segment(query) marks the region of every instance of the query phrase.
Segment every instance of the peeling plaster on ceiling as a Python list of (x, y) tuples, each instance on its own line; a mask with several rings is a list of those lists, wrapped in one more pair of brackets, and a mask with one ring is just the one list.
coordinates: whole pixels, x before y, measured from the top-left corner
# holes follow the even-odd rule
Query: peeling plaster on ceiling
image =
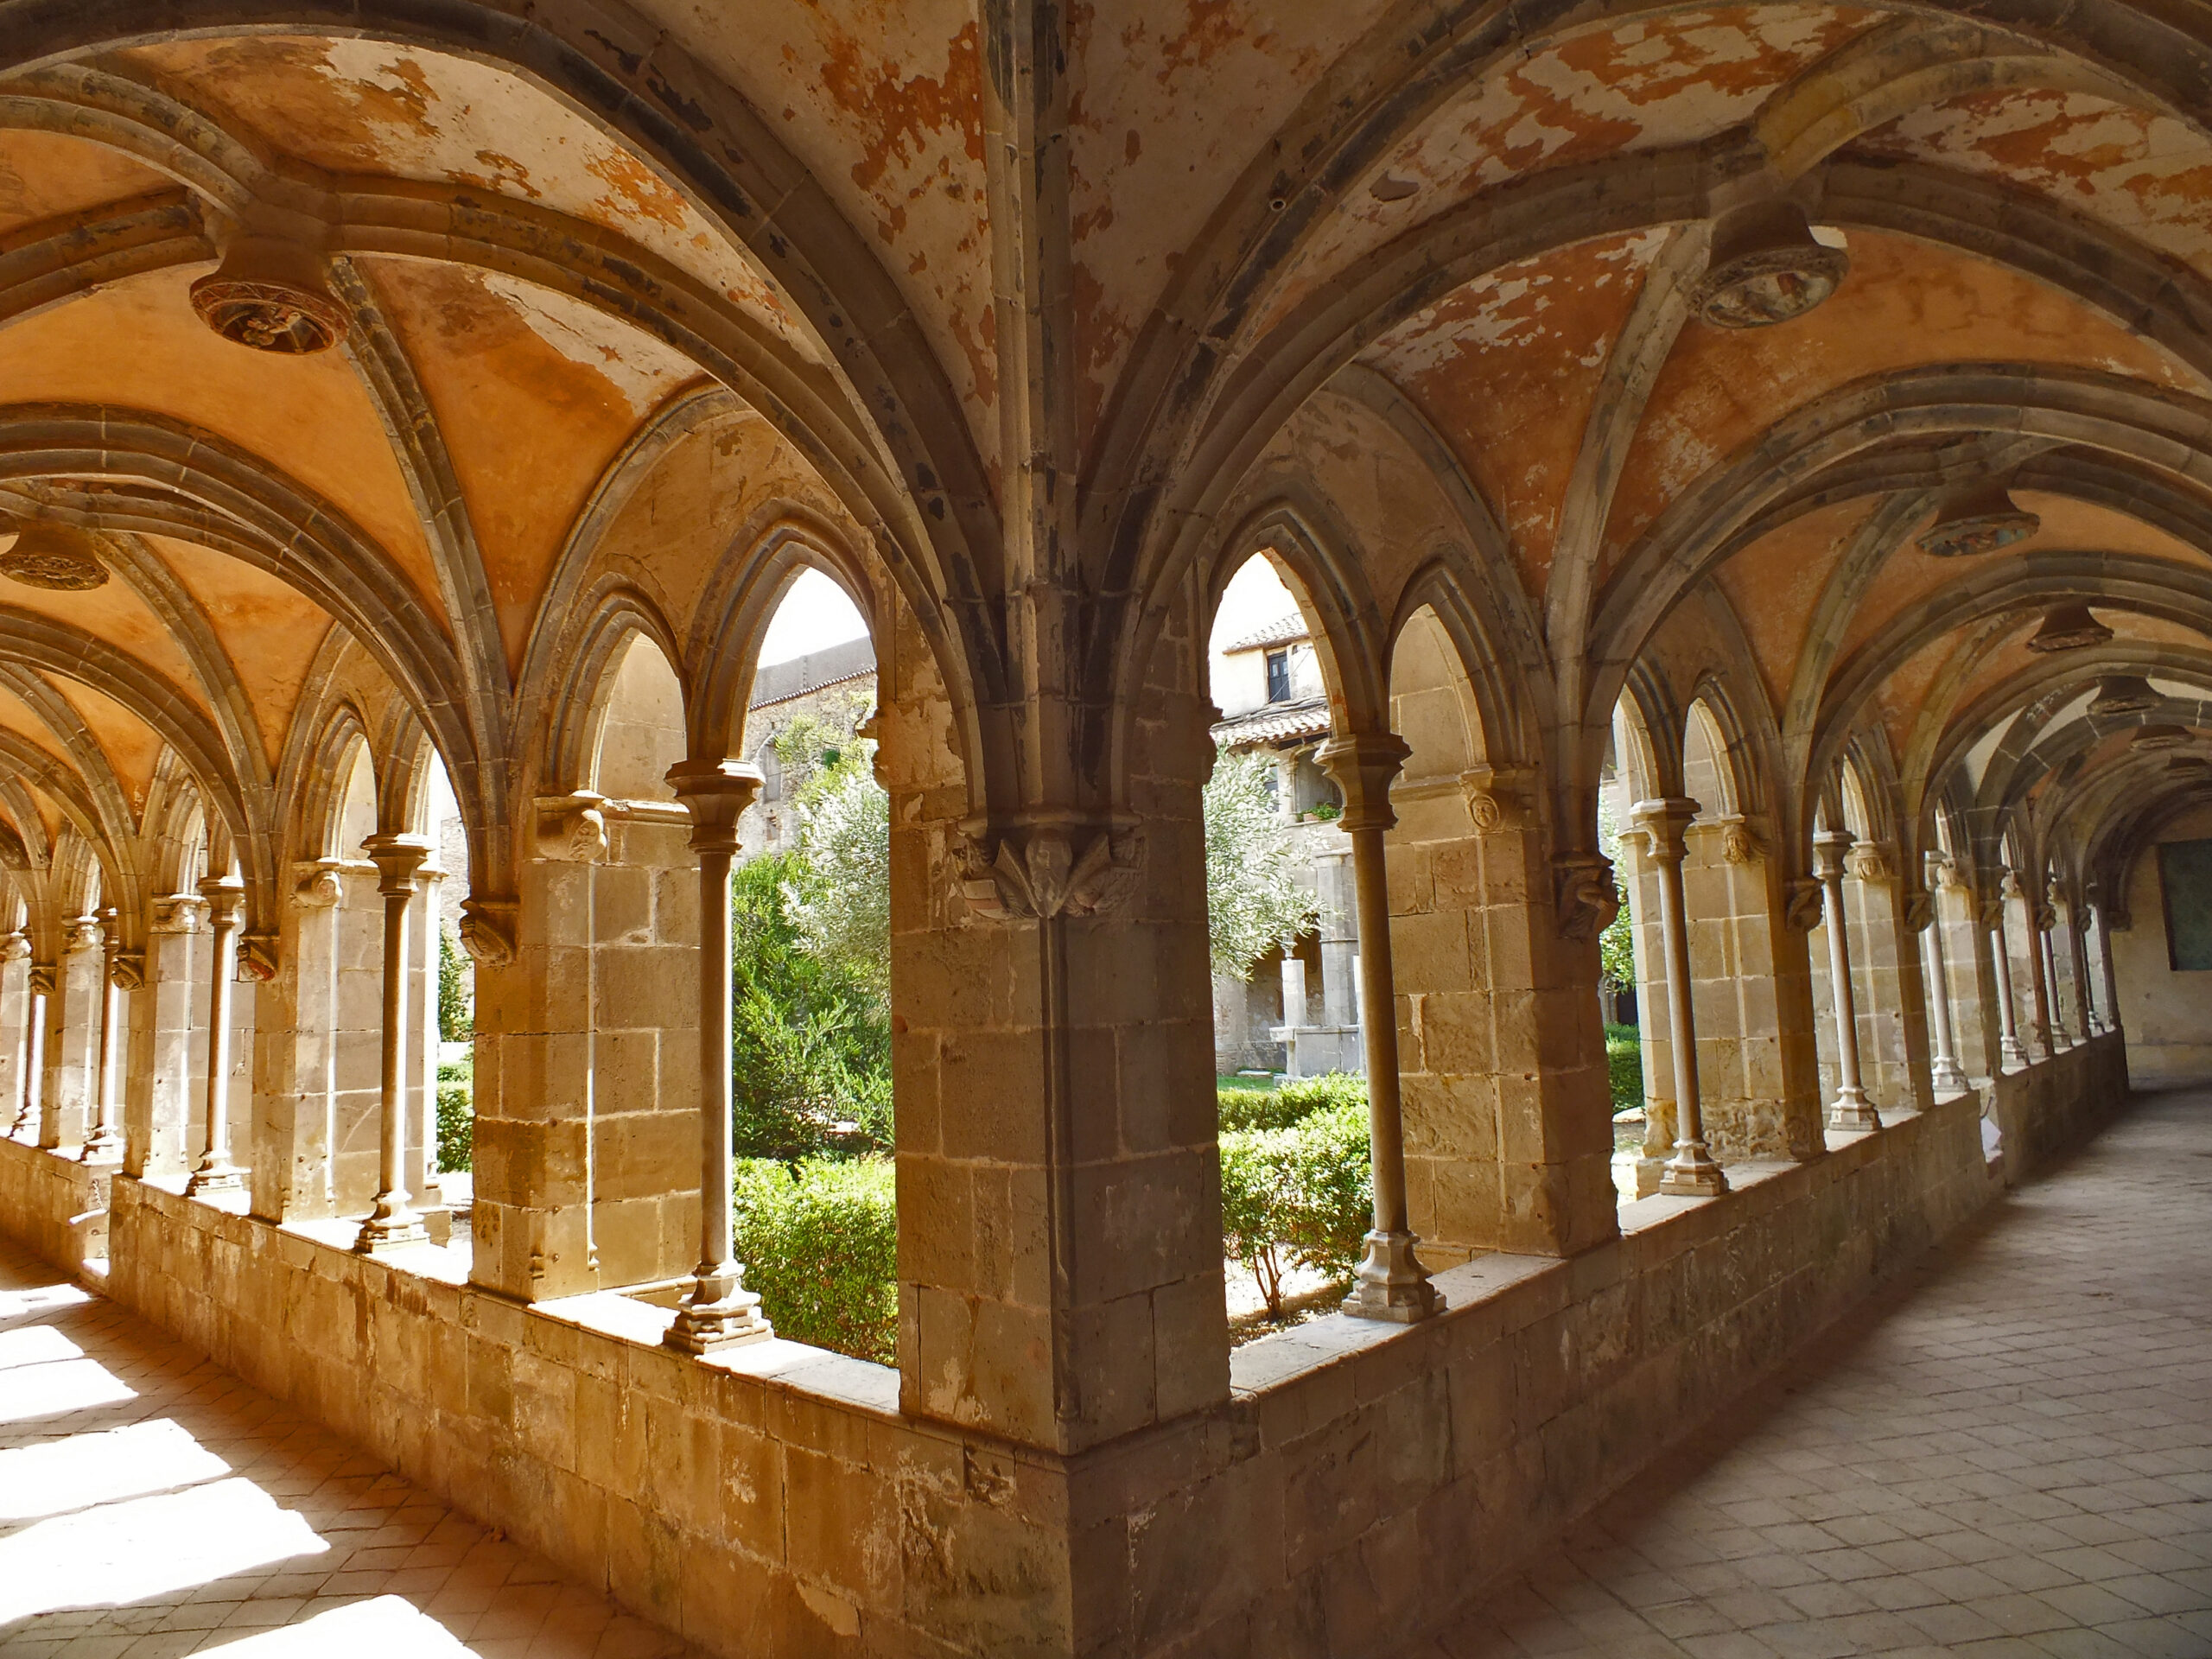
[(869, 232), (967, 408), (972, 429), (987, 454), (994, 445), (998, 390), (982, 109), (982, 63), (973, 8), (963, 0), (645, 0), (639, 7), (688, 49), (714, 63), (759, 109), (854, 224)]
[(131, 49), (117, 57), (197, 106), (222, 111), (226, 123), (254, 132), (280, 152), (336, 174), (366, 174), (454, 184), (536, 204), (615, 232), (687, 272), (767, 322), (783, 339), (818, 359), (800, 327), (768, 283), (710, 222), (627, 149), (521, 79), (467, 60), (358, 39), (258, 36), (245, 40), (194, 40)]
[(1079, 433), (1086, 441), (1130, 346), (1176, 270), (1177, 251), (1195, 242), (1229, 182), (1240, 175), (1326, 67), (1382, 13), (1379, 0), (1102, 0), (1071, 7), (1077, 66), (1071, 92), (1071, 207), (1076, 246), (1075, 301), (1084, 372)]
[(33, 130), (0, 132), (0, 235), (18, 231), (41, 221), (73, 214), (103, 205), (174, 188), (171, 180), (101, 145), (70, 137)]
[(1758, 437), (1784, 412), (1804, 406), (1831, 390), (1875, 374), (1948, 362), (2018, 362), (2068, 365), (2131, 374), (2158, 385), (2198, 392), (2202, 387), (2156, 348), (2030, 277), (1962, 254), (1896, 237), (1860, 232), (1850, 238), (1853, 270), (1834, 296), (1803, 323), (1778, 328), (1732, 331), (1694, 326), (1684, 332), (1658, 381), (1618, 488), (1607, 533), (1609, 559), (1618, 555), (1691, 482)]
[(518, 283), (495, 290), (496, 276), (460, 268), (410, 261), (365, 261), (434, 409), (468, 502), (512, 670), (517, 667), (543, 588), (570, 525), (606, 465), (635, 432), (639, 418), (632, 396), (658, 384), (671, 391), (681, 379), (665, 353), (648, 354), (641, 337), (630, 334), (620, 347), (626, 385), (611, 376), (612, 365), (570, 325), (575, 315), (532, 302), (547, 296)]
[(157, 412), (204, 427), (279, 467), (334, 504), (385, 549), (428, 603), (440, 593), (421, 524), (382, 423), (350, 366), (338, 352), (277, 359), (218, 339), (191, 311), (185, 290), (206, 268), (185, 268), (129, 278), (14, 323), (0, 333), (0, 404), (38, 401), (92, 404)]
[(1972, 94), (1901, 117), (1856, 141), (1856, 152), (1934, 162), (2030, 189), (2103, 221), (2201, 270), (2212, 254), (2212, 143), (2183, 121), (2152, 110), (2123, 106), (2088, 93), (2033, 90)]
[[(1330, 276), (1419, 223), (1495, 184), (1551, 166), (1696, 141), (1750, 119), (1765, 97), (1802, 69), (1879, 19), (1880, 13), (1853, 8), (1774, 3), (1682, 12), (1583, 32), (1544, 46), (1499, 68), (1443, 107), (1343, 197), (1333, 221), (1308, 247), (1294, 277), (1272, 300), (1259, 330), (1271, 327)], [(1385, 177), (1418, 186), (1414, 194), (1393, 200), (1378, 200), (1369, 187)]]
[(601, 378), (623, 399), (633, 417), (642, 418), (682, 385), (702, 377), (696, 365), (680, 353), (570, 297), (496, 272), (485, 272), (478, 278), (486, 290), (505, 301), (537, 336), (569, 361)]
[(1668, 232), (1656, 231), (1589, 243), (1491, 273), (1412, 317), (1362, 358), (1405, 388), (1454, 446), (1513, 537), (1529, 591), (1544, 591), (1564, 493), (1614, 340)]
[(193, 543), (164, 537), (148, 537), (149, 544), (196, 599), (248, 696), (272, 770), (276, 765), (306, 678), (333, 621), (326, 613), (292, 588), (250, 564)]
[(1713, 577), (1731, 605), (1751, 646), (1759, 673), (1774, 709), (1784, 707), (1819, 601), (1850, 543), (1879, 502), (1870, 499), (1840, 503), (1815, 510), (1761, 537), (1714, 572)]

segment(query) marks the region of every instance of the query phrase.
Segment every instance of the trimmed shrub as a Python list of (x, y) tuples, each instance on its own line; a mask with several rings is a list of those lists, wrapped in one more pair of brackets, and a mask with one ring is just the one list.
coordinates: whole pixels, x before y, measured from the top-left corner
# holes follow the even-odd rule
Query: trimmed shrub
[(1287, 1080), (1271, 1094), (1226, 1089), (1217, 1090), (1219, 1128), (1224, 1131), (1288, 1128), (1325, 1108), (1349, 1105), (1357, 1107), (1363, 1122), (1367, 1104), (1367, 1090), (1363, 1078), (1344, 1073), (1331, 1073), (1320, 1077)]
[(1224, 1249), (1254, 1272), (1272, 1316), (1281, 1316), (1283, 1274), (1295, 1265), (1336, 1276), (1348, 1275), (1361, 1256), (1372, 1210), (1370, 1139), (1363, 1090), (1357, 1100), (1344, 1096), (1313, 1108), (1289, 1126), (1224, 1131), (1220, 1137)]
[(761, 1160), (741, 1160), (733, 1177), (735, 1256), (747, 1268), (746, 1284), (762, 1297), (763, 1309), (779, 1335), (872, 1362), (895, 1363), (898, 1311), (894, 1166), (888, 1159), (807, 1160), (788, 1165)]
[(441, 1063), (438, 1068), (435, 1116), (436, 1169), (440, 1172), (464, 1172), (471, 1169), (473, 1122), (473, 1060)]

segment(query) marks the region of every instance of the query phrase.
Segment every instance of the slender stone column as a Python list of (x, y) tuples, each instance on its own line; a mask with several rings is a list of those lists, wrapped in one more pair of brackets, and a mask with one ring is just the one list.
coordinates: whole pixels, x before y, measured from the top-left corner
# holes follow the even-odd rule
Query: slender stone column
[(2055, 912), (2048, 906), (2029, 902), (2031, 967), (2033, 970), (2038, 1018), (2046, 1057), (2072, 1046), (2070, 1036), (2064, 1027), (2050, 931), (2056, 921)]
[(407, 1045), (409, 969), (409, 912), (417, 889), (416, 874), (430, 850), (428, 842), (412, 836), (378, 834), (363, 843), (379, 871), (379, 894), (385, 899), (382, 1001), (379, 1189), (370, 1216), (364, 1221), (353, 1248), (365, 1254), (428, 1240), (422, 1217), (413, 1209), (405, 1172), (408, 1121)]
[(97, 1073), (92, 1084), (92, 1118), (79, 1160), (88, 1163), (120, 1160), (124, 1141), (117, 1122), (122, 1030), (121, 995), (124, 988), (118, 974), (120, 947), (118, 912), (111, 906), (101, 912), (105, 935), (102, 978), (102, 1007)]
[(1370, 1096), (1370, 1154), (1373, 1175), (1373, 1221), (1353, 1290), (1342, 1310), (1357, 1317), (1409, 1323), (1439, 1313), (1446, 1305), (1415, 1254), (1419, 1241), (1411, 1230), (1408, 1211), (1385, 835), (1397, 823), (1389, 790), (1412, 751), (1397, 734), (1383, 733), (1332, 738), (1315, 757), (1334, 779), (1346, 800), (1340, 827), (1351, 836), (1360, 995), (1365, 1021), (1362, 1046)]
[(19, 1108), (10, 1133), (18, 1137), (28, 1136), (35, 1143), (42, 1115), (46, 1044), (50, 1001), (57, 985), (57, 969), (54, 964), (32, 963), (27, 982), (25, 1033), (22, 1041), (25, 1054)]
[(2104, 906), (2101, 903), (2094, 910), (2095, 924), (2099, 931), (2101, 976), (2103, 984), (2107, 1013), (2107, 1029), (2118, 1032), (2122, 1027), (2111, 941), (2112, 925)]
[(232, 1161), (227, 1106), (231, 1054), (232, 988), (237, 969), (236, 942), (242, 909), (245, 883), (237, 876), (227, 875), (204, 880), (200, 891), (207, 902), (212, 943), (207, 1071), (202, 1157), (186, 1184), (188, 1195), (237, 1190), (243, 1185), (244, 1172)]
[(2031, 1060), (2018, 1034), (2016, 996), (2006, 922), (2009, 900), (2001, 895), (1990, 903), (1985, 920), (1992, 941), (1998, 985), (2000, 1026), (2000, 1059), (2004, 1064), (2024, 1068)]
[(1705, 1140), (1693, 999), (1693, 974), (1682, 871), (1686, 849), (1684, 833), (1699, 810), (1697, 802), (1678, 797), (1639, 803), (1632, 810), (1632, 823), (1644, 835), (1655, 868), (1660, 899), (1661, 943), (1668, 1007), (1669, 1046), (1675, 1096), (1676, 1134), (1673, 1154), (1662, 1173), (1659, 1191), (1677, 1196), (1714, 1197), (1730, 1190), (1724, 1172), (1711, 1157)]
[(1838, 1039), (1838, 1089), (1829, 1110), (1827, 1128), (1849, 1131), (1879, 1129), (1879, 1114), (1863, 1090), (1855, 995), (1853, 982), (1844, 885), (1845, 860), (1855, 839), (1848, 830), (1822, 830), (1815, 836), (1815, 874), (1822, 887), (1829, 941), (1831, 974)]
[(751, 768), (734, 762), (686, 762), (670, 769), (666, 778), (694, 821), (690, 845), (697, 855), (700, 899), (698, 961), (701, 1162), (701, 1253), (693, 1283), (664, 1340), (670, 1346), (696, 1355), (772, 1335), (756, 1294), (744, 1287), (744, 1268), (734, 1260), (733, 1243), (731, 1049), (733, 982), (730, 953), (731, 865), (738, 846), (737, 821), (757, 795), (763, 779)]
[(4, 1091), (0, 1090), (0, 1119), (6, 1122), (0, 1135), (12, 1135), (24, 1121), (22, 1109), (30, 1097), (27, 1075), (29, 1065), (31, 1022), (36, 1014), (30, 984), (30, 944), (26, 933), (18, 930), (0, 937), (0, 1042), (11, 1039)]
[(1929, 919), (1923, 937), (1934, 1014), (1931, 1078), (1934, 1088), (1953, 1093), (1963, 1092), (1971, 1084), (1959, 1064), (1942, 908), (1946, 862), (1937, 855), (1929, 855), (1924, 862), (1925, 879), (1929, 896)]
[(2107, 1029), (2097, 1008), (2088, 965), (2082, 916), (2077, 906), (2069, 903), (2066, 915), (2066, 928), (2084, 1039)]

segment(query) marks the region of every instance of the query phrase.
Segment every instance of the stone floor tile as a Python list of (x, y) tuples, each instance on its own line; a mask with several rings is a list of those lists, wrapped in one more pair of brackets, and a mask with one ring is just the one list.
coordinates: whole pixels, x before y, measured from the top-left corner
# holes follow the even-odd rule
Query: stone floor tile
[[(1695, 1659), (1766, 1659), (1775, 1654), (1883, 1654), (1886, 1659), (2143, 1659), (2171, 1654), (2212, 1659), (2212, 1237), (2200, 1223), (2212, 1185), (2212, 1096), (2201, 1093), (2144, 1096), (2102, 1136), (1843, 1322), (1703, 1434), (1581, 1522), (1577, 1595), (1603, 1587)], [(1491, 1605), (1521, 1605), (1520, 1640), (1581, 1640), (1565, 1613), (1533, 1613), (1503, 1585)]]
[[(87, 1366), (66, 1361), (10, 1367), (54, 1373), (38, 1382), (50, 1414), (0, 1421), (0, 1491), (19, 1500), (35, 1465), (21, 1459), (32, 1448), (62, 1447), (76, 1483), (10, 1508), (39, 1515), (0, 1527), (0, 1549), (16, 1542), (0, 1576), (0, 1654), (6, 1659), (160, 1659), (238, 1646), (248, 1656), (262, 1638), (372, 1603), (441, 1627), (482, 1659), (503, 1650), (533, 1659), (674, 1659), (696, 1650), (560, 1576), (548, 1563), (501, 1541), (369, 1458), (99, 1298), (39, 1307), (9, 1322), (11, 1332), (42, 1325), (81, 1351)], [(189, 1476), (149, 1500), (135, 1486), (124, 1497), (87, 1483), (112, 1434), (155, 1422), (175, 1427), (162, 1452)], [(0, 1240), (0, 1293), (54, 1284), (56, 1274), (10, 1243)], [(161, 1505), (220, 1499), (219, 1524), (161, 1523)], [(68, 1522), (67, 1548), (45, 1544), (52, 1516)], [(405, 1635), (375, 1644), (393, 1659), (409, 1659)], [(95, 1371), (136, 1391), (119, 1402)], [(480, 1644), (462, 1627), (487, 1624)]]

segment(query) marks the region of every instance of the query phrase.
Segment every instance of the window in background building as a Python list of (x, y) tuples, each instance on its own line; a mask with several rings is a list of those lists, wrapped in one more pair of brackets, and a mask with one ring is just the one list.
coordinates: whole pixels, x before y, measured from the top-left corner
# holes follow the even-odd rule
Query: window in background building
[(1291, 694), (1289, 654), (1287, 651), (1280, 650), (1268, 652), (1266, 658), (1268, 700), (1271, 702), (1289, 701)]

